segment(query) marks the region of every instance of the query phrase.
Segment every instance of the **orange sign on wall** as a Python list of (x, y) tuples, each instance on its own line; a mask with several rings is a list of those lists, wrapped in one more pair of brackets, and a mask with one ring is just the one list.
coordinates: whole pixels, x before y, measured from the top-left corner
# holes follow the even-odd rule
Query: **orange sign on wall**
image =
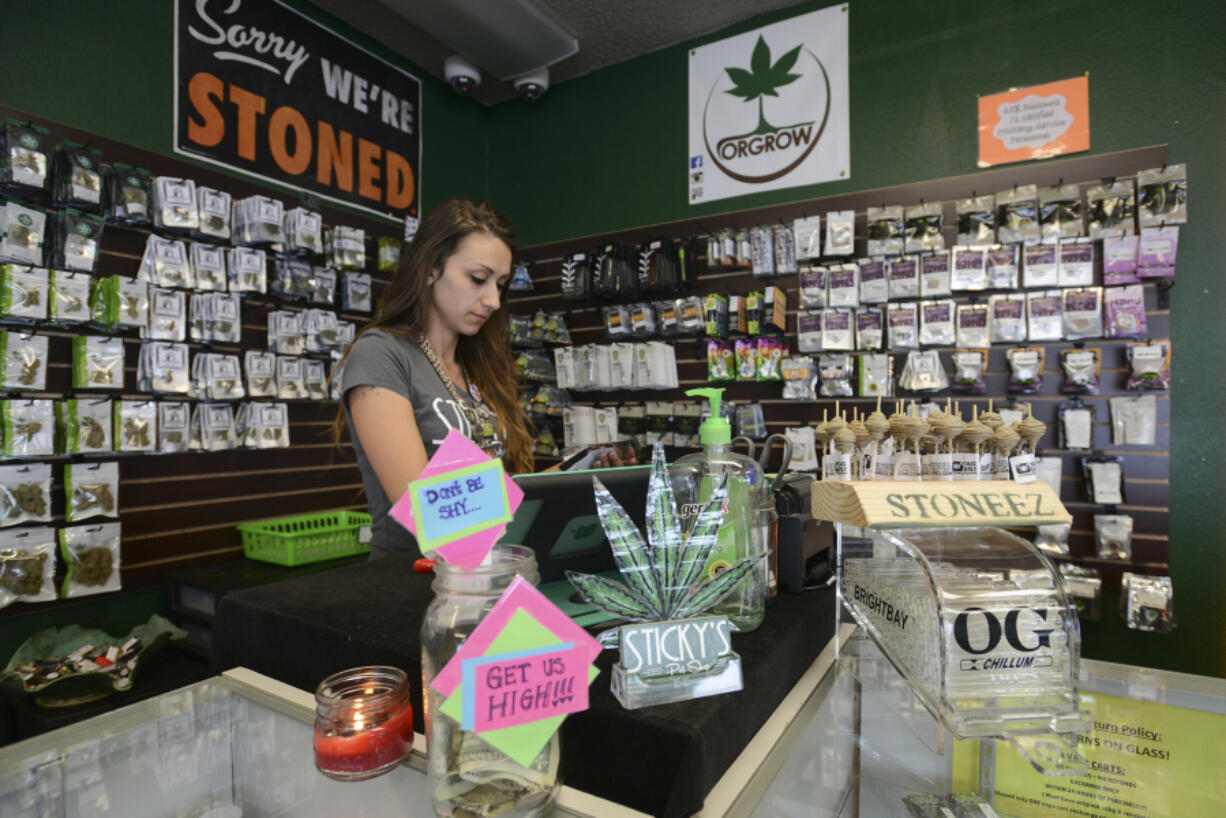
[(1050, 157), (1088, 150), (1090, 146), (1090, 132), (1087, 75), (980, 97), (978, 101), (979, 145), (979, 167)]

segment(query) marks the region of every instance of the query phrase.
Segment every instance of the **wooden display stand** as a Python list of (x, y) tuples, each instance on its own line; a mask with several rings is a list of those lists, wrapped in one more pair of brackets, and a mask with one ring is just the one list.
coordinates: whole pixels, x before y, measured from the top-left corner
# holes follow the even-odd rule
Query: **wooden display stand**
[(812, 516), (817, 519), (863, 527), (884, 528), (1043, 525), (1071, 523), (1072, 517), (1048, 484), (1041, 481), (1025, 483), (1003, 480), (966, 482), (841, 481), (816, 481), (811, 488)]

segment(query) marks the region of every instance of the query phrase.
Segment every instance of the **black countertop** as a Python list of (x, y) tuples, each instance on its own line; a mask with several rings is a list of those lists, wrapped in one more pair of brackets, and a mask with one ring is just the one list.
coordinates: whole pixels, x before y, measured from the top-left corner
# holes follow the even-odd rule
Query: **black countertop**
[[(610, 670), (617, 653), (607, 650), (596, 662), (602, 673), (590, 687), (590, 710), (568, 717), (563, 726), (563, 783), (656, 816), (685, 816), (699, 810), (709, 792), (829, 641), (834, 632), (834, 592), (832, 587), (799, 595), (783, 594), (768, 609), (762, 626), (752, 634), (734, 635), (733, 646), (743, 660), (744, 689), (737, 693), (630, 711), (623, 709), (609, 691)], [(214, 629), (213, 672), (240, 665), (311, 692), (326, 675), (347, 668), (376, 663), (402, 667), (410, 676), (414, 714), (422, 714), (419, 635), (425, 608), (432, 597), (429, 575), (413, 574), (411, 557), (394, 557), (371, 562), (364, 562), (227, 594), (222, 600)]]

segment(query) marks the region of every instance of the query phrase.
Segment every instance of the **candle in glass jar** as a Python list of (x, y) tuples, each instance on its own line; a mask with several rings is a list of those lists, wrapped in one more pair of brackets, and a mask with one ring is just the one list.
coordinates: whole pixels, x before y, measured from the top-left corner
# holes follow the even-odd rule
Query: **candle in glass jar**
[(389, 667), (362, 667), (334, 674), (320, 683), (316, 693), (317, 711), (314, 738), (316, 766), (324, 774), (339, 780), (361, 780), (381, 774), (395, 767), (411, 749), (413, 740), (413, 713), (409, 703), (407, 677), (403, 671)]

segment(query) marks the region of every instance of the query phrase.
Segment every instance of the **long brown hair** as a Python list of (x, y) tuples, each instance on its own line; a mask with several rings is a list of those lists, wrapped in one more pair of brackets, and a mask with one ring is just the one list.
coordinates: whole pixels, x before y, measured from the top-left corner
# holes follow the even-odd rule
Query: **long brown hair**
[[(414, 239), (402, 253), (396, 272), (384, 291), (385, 295), (379, 314), (355, 335), (376, 329), (414, 339), (426, 330), (431, 305), (429, 276), (433, 271), (441, 271), (462, 240), (470, 234), (482, 232), (499, 239), (514, 253), (516, 246), (516, 237), (510, 222), (487, 202), (472, 199), (454, 198), (438, 203), (423, 218)], [(533, 441), (518, 401), (516, 369), (510, 347), (507, 311), (503, 303), (473, 336), (459, 335), (457, 354), (468, 375), (475, 383), (483, 399), (496, 413), (505, 447), (504, 463), (511, 472), (531, 472), (534, 468)], [(345, 425), (343, 406), (334, 425), (334, 435), (338, 442)]]

